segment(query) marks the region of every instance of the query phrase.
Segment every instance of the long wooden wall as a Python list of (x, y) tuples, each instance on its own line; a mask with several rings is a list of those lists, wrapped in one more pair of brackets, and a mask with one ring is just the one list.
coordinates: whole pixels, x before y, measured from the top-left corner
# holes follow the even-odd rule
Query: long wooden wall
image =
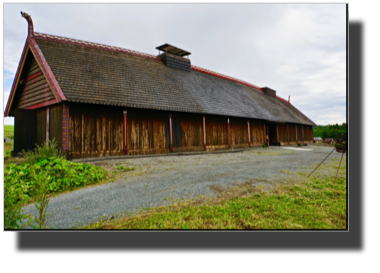
[(264, 121), (260, 120), (250, 119), (250, 132), (251, 142), (251, 146), (262, 146), (264, 143)]
[[(124, 145), (123, 108), (71, 103), (70, 108), (69, 143), (69, 150), (72, 158), (114, 155), (124, 155)], [(127, 108), (127, 127), (128, 155), (141, 154), (170, 153), (170, 113), (166, 111), (159, 111)], [(203, 115), (187, 113), (171, 112), (172, 120), (172, 136), (173, 152), (190, 151), (204, 151)], [(206, 150), (228, 149), (229, 145), (227, 117), (212, 115), (205, 115), (206, 139)], [(244, 148), (249, 146), (247, 118), (229, 118), (231, 149)], [(251, 146), (261, 146), (264, 142), (264, 121), (260, 120), (250, 119), (250, 138)], [(288, 129), (287, 124), (271, 124), (273, 128), (279, 127), (279, 139), (282, 145), (288, 145)], [(302, 143), (302, 126), (289, 123), (289, 140), (290, 144), (296, 143), (295, 136), (295, 127), (297, 126), (299, 144)], [(310, 138), (310, 128), (304, 125), (304, 134), (305, 140)]]
[(172, 113), (173, 139), (173, 150), (178, 152), (183, 151), (199, 151), (204, 149), (203, 144), (203, 116), (198, 114), (182, 113), (175, 112), (177, 113)]
[(228, 147), (228, 128), (227, 119), (226, 117), (210, 115), (205, 115), (206, 131), (206, 145), (208, 150), (225, 149), (229, 148)]

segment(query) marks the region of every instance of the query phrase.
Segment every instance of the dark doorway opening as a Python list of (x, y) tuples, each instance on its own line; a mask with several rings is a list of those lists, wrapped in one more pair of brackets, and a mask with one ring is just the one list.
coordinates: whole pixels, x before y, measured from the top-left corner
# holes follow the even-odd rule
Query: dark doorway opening
[(269, 145), (277, 145), (279, 144), (277, 140), (277, 131), (276, 124), (270, 123), (269, 122), (267, 126), (268, 130), (268, 135)]

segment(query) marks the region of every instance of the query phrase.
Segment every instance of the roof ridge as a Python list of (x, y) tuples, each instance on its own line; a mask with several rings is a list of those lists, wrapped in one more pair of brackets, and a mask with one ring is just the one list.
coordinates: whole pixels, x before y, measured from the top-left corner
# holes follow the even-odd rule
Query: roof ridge
[[(158, 61), (161, 61), (161, 58), (152, 54), (144, 53), (124, 48), (97, 43), (71, 38), (61, 36), (42, 33), (34, 32), (34, 38), (48, 40), (58, 41), (63, 43), (67, 43), (77, 45), (89, 47), (111, 51), (124, 53), (141, 57), (151, 59)], [(256, 89), (263, 92), (262, 88), (255, 85), (242, 80), (207, 69), (199, 67), (200, 66), (191, 65), (191, 69), (200, 72), (221, 78), (225, 79), (245, 85)], [(290, 104), (288, 101), (276, 95), (276, 98)]]
[(58, 41), (64, 43), (68, 43), (83, 46), (91, 47), (106, 50), (120, 52), (128, 54), (155, 60), (160, 61), (161, 61), (161, 58), (154, 55), (149, 54), (136, 51), (124, 48), (113, 46), (97, 43), (71, 38), (55, 35), (34, 32), (34, 36), (33, 38), (48, 40)]

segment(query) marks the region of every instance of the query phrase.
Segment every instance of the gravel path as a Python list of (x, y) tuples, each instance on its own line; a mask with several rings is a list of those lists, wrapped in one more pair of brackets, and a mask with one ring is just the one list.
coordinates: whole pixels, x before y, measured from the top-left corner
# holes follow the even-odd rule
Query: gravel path
[[(225, 187), (255, 179), (277, 180), (290, 175), (283, 171), (298, 172), (310, 172), (314, 166), (323, 160), (331, 151), (332, 147), (305, 146), (307, 147), (270, 147), (266, 149), (254, 148), (236, 153), (201, 154), (185, 156), (166, 156), (102, 161), (92, 163), (112, 170), (114, 164), (124, 166), (135, 167), (135, 171), (124, 173), (125, 177), (114, 182), (102, 185), (90, 187), (54, 197), (50, 201), (48, 209), (50, 216), (48, 223), (50, 228), (67, 229), (73, 227), (79, 227), (97, 221), (101, 217), (128, 212), (136, 212), (142, 208), (159, 206), (169, 204), (164, 198), (168, 198), (170, 189), (171, 197), (179, 199), (183, 198), (188, 199), (201, 195), (210, 196), (217, 194), (209, 186)], [(36, 214), (35, 205), (24, 206), (24, 212)], [(340, 159), (341, 154), (335, 152), (325, 161), (328, 163), (335, 159)]]

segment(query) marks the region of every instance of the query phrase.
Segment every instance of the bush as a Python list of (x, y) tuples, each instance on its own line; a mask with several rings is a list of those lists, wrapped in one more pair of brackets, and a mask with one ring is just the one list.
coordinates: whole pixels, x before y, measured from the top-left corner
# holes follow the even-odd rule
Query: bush
[(34, 150), (26, 152), (23, 149), (22, 153), (25, 155), (26, 163), (30, 164), (44, 159), (48, 159), (53, 157), (56, 158), (64, 158), (64, 157), (61, 152), (58, 148), (58, 145), (55, 139), (51, 140), (53, 141), (44, 142), (46, 143), (39, 145), (36, 144), (36, 148)]

